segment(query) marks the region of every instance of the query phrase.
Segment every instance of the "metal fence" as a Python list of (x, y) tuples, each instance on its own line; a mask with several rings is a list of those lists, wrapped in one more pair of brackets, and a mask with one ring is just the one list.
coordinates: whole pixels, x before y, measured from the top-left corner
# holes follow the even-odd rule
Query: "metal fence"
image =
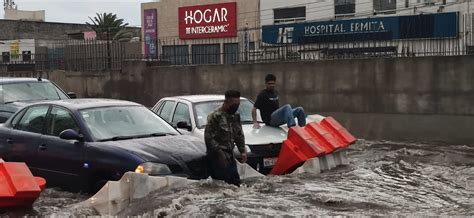
[(89, 71), (120, 70), (123, 60), (133, 58), (141, 58), (141, 43), (125, 43), (101, 41), (59, 40), (50, 41), (46, 40), (36, 41), (35, 49), (37, 53), (31, 54), (21, 54), (17, 55), (9, 54), (0, 56), (0, 72), (13, 71), (41, 71), (56, 70), (79, 71), (85, 72)]

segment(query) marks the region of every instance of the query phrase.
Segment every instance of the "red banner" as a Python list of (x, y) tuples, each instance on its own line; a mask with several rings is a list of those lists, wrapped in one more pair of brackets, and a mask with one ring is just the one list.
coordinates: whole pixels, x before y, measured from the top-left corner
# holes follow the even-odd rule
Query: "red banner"
[(215, 4), (184, 7), (179, 7), (179, 33), (180, 39), (191, 39), (212, 38), (233, 37), (237, 36), (237, 5), (235, 1), (230, 3)]

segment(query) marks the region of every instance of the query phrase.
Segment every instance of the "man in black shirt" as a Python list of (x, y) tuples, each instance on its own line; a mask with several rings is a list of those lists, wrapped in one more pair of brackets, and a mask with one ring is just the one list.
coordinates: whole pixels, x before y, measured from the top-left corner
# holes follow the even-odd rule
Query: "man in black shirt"
[(306, 126), (306, 116), (303, 107), (292, 108), (289, 104), (279, 107), (279, 100), (278, 93), (275, 89), (276, 82), (276, 78), (273, 74), (268, 74), (265, 78), (266, 89), (265, 89), (258, 95), (252, 111), (253, 122), (254, 124), (254, 128), (261, 128), (257, 120), (257, 109), (259, 109), (263, 122), (267, 125), (275, 127), (285, 124), (289, 127), (296, 126), (295, 117), (297, 118), (299, 126)]

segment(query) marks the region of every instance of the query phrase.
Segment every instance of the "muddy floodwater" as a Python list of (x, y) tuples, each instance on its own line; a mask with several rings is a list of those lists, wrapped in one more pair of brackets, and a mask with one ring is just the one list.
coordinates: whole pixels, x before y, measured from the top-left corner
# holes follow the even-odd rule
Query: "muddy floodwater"
[[(438, 215), (474, 215), (474, 147), (463, 145), (438, 145), (361, 140), (347, 150), (350, 164), (319, 175), (274, 176), (245, 181), (242, 187), (238, 188), (210, 180), (202, 181), (180, 190), (169, 189), (154, 193), (146, 198), (134, 202), (119, 215), (266, 215)], [(31, 209), (13, 209), (0, 211), (0, 215), (14, 217), (22, 215), (97, 215), (96, 210), (80, 207), (74, 204), (85, 200), (90, 196), (65, 192), (57, 189), (47, 189)]]

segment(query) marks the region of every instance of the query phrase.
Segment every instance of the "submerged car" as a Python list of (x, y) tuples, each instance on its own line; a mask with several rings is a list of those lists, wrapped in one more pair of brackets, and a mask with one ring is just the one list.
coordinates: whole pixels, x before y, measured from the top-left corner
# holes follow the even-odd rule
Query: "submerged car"
[[(192, 96), (186, 96), (170, 97), (162, 99), (151, 109), (166, 121), (178, 129), (181, 133), (197, 137), (204, 141), (204, 129), (207, 123), (207, 116), (222, 105), (225, 99), (224, 95), (196, 95)], [(246, 147), (248, 152), (248, 164), (260, 172), (265, 174), (269, 172), (275, 164), (280, 151), (282, 143), (287, 137), (287, 132), (282, 128), (269, 127), (264, 125), (259, 129), (254, 129), (251, 113), (254, 104), (247, 98), (241, 98), (241, 103), (238, 112), (240, 115), (245, 138)], [(238, 158), (240, 153), (235, 148), (234, 152)], [(261, 121), (260, 116), (257, 120)]]
[(0, 123), (4, 123), (7, 119), (17, 111), (27, 105), (35, 102), (49, 100), (60, 100), (64, 99), (75, 98), (75, 94), (71, 92), (70, 93), (66, 93), (54, 83), (48, 80), (39, 78), (0, 78)]
[(30, 105), (19, 111), (0, 128), (0, 157), (7, 161), (25, 162), (30, 168), (34, 175), (46, 178), (49, 184), (67, 188), (76, 186), (80, 189), (95, 189), (109, 180), (118, 180), (126, 172), (131, 171), (153, 175), (172, 175), (185, 176), (191, 179), (207, 178), (207, 168), (205, 156), (206, 149), (204, 143), (194, 137), (182, 135), (175, 129), (150, 110), (142, 105), (126, 101), (97, 99), (72, 99), (50, 102), (43, 102)]

